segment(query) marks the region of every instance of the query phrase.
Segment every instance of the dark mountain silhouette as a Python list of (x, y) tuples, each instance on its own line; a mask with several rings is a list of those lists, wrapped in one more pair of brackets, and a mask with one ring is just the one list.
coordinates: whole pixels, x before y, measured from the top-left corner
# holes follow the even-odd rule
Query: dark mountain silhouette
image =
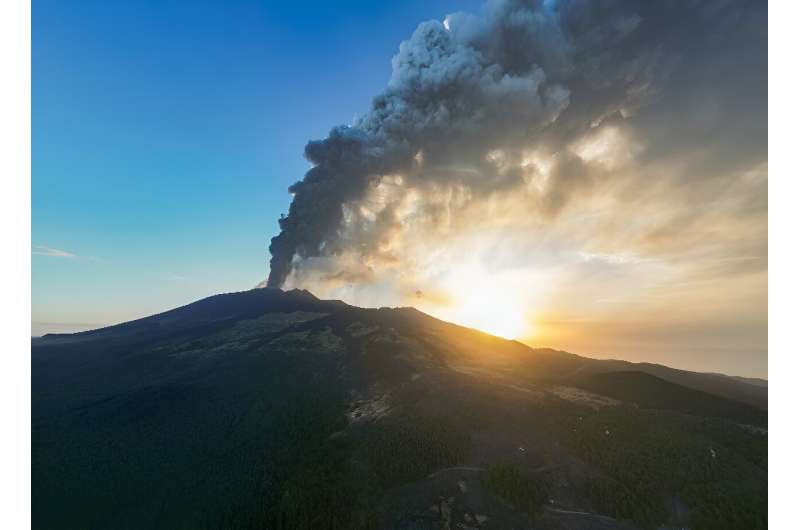
[(747, 424), (761, 426), (767, 426), (767, 412), (754, 407), (669, 382), (644, 372), (629, 371), (627, 372), (609, 372), (576, 378), (572, 383), (576, 386), (600, 394), (648, 408), (671, 410), (693, 415), (725, 418)]
[(68, 335), (48, 335), (32, 341), (32, 485), (33, 528), (624, 528), (689, 525), (695, 528), (766, 528), (766, 436), (765, 425), (766, 387), (727, 376), (686, 372), (660, 366), (596, 360), (548, 349), (537, 349), (435, 319), (412, 308), (364, 309), (318, 299), (306, 291), (254, 290), (211, 297), (161, 314), (97, 330)]
[(184, 306), (158, 314), (112, 326), (71, 334), (46, 334), (35, 344), (48, 345), (56, 342), (107, 339), (137, 339), (149, 341), (182, 332), (206, 332), (242, 320), (254, 318), (269, 312), (283, 313), (314, 310), (326, 312), (331, 312), (349, 307), (342, 301), (323, 301), (304, 290), (285, 291), (268, 288), (212, 296)]
[(646, 373), (673, 383), (751, 405), (766, 411), (768, 400), (768, 384), (766, 380), (724, 375), (724, 374), (687, 371), (651, 363), (636, 363), (627, 361), (610, 359), (606, 360), (589, 359), (578, 356), (573, 356), (575, 375), (588, 375), (596, 373), (617, 372), (629, 371)]

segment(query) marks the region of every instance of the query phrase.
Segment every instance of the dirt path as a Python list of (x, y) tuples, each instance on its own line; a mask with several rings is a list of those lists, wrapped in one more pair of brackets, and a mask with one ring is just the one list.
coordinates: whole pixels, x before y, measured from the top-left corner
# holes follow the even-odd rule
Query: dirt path
[(452, 467), (439, 470), (429, 475), (428, 478), (434, 477), (442, 473), (450, 471), (462, 471), (477, 472), (481, 472), (486, 469), (480, 467), (458, 466), (460, 467)]
[(594, 518), (604, 520), (610, 522), (616, 522), (616, 519), (611, 517), (587, 512), (559, 509), (560, 508), (545, 507), (545, 510), (551, 513), (563, 515), (574, 515)]

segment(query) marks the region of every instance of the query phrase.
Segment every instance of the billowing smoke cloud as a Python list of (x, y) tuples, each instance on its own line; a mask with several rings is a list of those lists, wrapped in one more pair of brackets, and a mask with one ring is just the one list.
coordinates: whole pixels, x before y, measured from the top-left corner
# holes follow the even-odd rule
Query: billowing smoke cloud
[[(686, 180), (693, 182), (693, 193), (674, 199), (692, 205), (667, 211), (628, 240), (640, 251), (658, 255), (659, 245), (709, 218), (696, 213), (710, 199), (732, 185), (731, 178), (766, 163), (766, 2), (737, 0), (691, 0), (660, 2), (598, 0), (490, 1), (479, 14), (456, 13), (443, 20), (422, 23), (393, 59), (391, 80), (366, 113), (349, 126), (335, 127), (324, 140), (309, 142), (304, 153), (313, 166), (302, 180), (289, 187), (293, 197), (289, 212), (279, 220), (281, 232), (271, 240), (269, 286), (282, 286), (293, 273), (312, 270), (328, 281), (356, 282), (374, 273), (375, 264), (404, 260), (404, 251), (392, 243), (402, 231), (408, 246), (409, 224), (433, 231), (426, 244), (434, 255), (437, 233), (468, 234), (471, 225), (554, 219), (577, 200), (615, 195), (618, 204), (632, 205), (669, 194), (674, 198)], [(764, 210), (765, 204), (737, 205), (733, 208)]]

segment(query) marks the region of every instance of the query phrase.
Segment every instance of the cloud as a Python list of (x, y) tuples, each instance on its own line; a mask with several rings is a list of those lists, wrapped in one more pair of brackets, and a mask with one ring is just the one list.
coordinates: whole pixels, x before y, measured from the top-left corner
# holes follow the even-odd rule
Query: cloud
[[(572, 208), (585, 208), (602, 194), (630, 202), (649, 201), (656, 189), (677, 207), (663, 208), (661, 224), (643, 228), (642, 240), (666, 241), (704, 216), (677, 204), (683, 200), (708, 205), (731, 181), (733, 174), (755, 168), (766, 157), (766, 3), (740, 1), (647, 3), (619, 1), (567, 1), (555, 3), (510, 0), (489, 2), (479, 14), (455, 13), (444, 20), (423, 22), (392, 58), (393, 73), (385, 90), (376, 96), (369, 111), (350, 126), (335, 127), (326, 139), (309, 142), (304, 153), (313, 166), (302, 180), (289, 187), (293, 197), (288, 214), (280, 219), (281, 234), (272, 239), (270, 285), (282, 286), (293, 272), (317, 263), (329, 278), (336, 257), (354, 253), (368, 259), (401, 259), (386, 252), (411, 223), (450, 233), (478, 201), (507, 202), (508, 193), (517, 197), (514, 209), (526, 212), (512, 223), (520, 228), (531, 218), (556, 219)], [(464, 223), (488, 222), (474, 217)]]
[[(490, 1), (478, 14), (460, 13), (422, 23), (392, 58), (392, 76), (366, 113), (349, 126), (334, 127), (326, 138), (309, 142), (304, 153), (313, 166), (291, 189), (292, 201), (271, 244), (270, 286), (305, 287), (316, 293), (370, 306), (410, 303), (432, 311), (458, 303), (462, 290), (499, 286), (521, 292), (530, 307), (565, 320), (618, 318), (628, 308), (665, 322), (678, 304), (684, 317), (712, 319), (733, 307), (730, 293), (747, 293), (736, 298), (738, 314), (752, 316), (764, 310), (760, 293), (767, 270), (767, 2), (742, 0), (653, 2), (614, 0), (564, 0), (559, 2)], [(594, 301), (614, 299), (621, 303), (598, 305)]]
[(38, 246), (33, 246), (32, 254), (45, 256), (52, 257), (73, 259), (78, 257), (78, 256), (70, 252), (45, 246)]
[(635, 256), (629, 255), (595, 253), (585, 252), (579, 252), (579, 256), (585, 261), (597, 261), (613, 265), (621, 265), (643, 263), (649, 261)]
[(95, 256), (85, 256), (76, 254), (72, 252), (43, 245), (34, 245), (32, 248), (32, 254), (35, 255), (73, 260), (96, 262), (100, 262), (103, 260)]

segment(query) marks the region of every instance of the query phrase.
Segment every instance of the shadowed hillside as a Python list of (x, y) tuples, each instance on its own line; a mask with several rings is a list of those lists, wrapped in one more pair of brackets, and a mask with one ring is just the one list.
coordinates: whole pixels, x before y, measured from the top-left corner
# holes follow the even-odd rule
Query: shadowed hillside
[(750, 425), (767, 426), (767, 412), (747, 405), (665, 381), (659, 378), (643, 372), (629, 371), (631, 372), (609, 372), (575, 379), (574, 385), (600, 394), (648, 408), (670, 410), (694, 415), (724, 418)]
[[(32, 495), (34, 528), (194, 528), (484, 528), (654, 528), (663, 524), (701, 528), (766, 528), (766, 433), (739, 424), (760, 424), (763, 412), (707, 391), (698, 391), (642, 373), (618, 373), (615, 362), (598, 361), (552, 350), (540, 350), (438, 320), (413, 309), (364, 309), (317, 299), (308, 292), (261, 289), (212, 297), (177, 309), (121, 325), (72, 335), (49, 335), (32, 342)], [(730, 378), (726, 387), (746, 395), (751, 384)], [(701, 382), (706, 374), (680, 373), (681, 377)]]

